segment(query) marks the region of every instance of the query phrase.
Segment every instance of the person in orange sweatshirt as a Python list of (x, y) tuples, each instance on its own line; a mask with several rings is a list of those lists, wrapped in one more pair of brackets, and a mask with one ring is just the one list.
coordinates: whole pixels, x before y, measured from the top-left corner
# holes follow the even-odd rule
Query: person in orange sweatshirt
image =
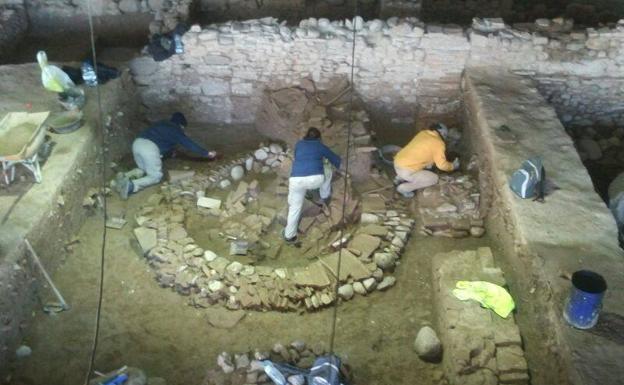
[(459, 160), (457, 157), (452, 163), (447, 161), (445, 152), (446, 150), (445, 140), (448, 136), (448, 128), (442, 124), (437, 123), (431, 126), (427, 129), (420, 131), (403, 149), (398, 152), (394, 158), (394, 166), (397, 176), (394, 183), (399, 183), (396, 190), (408, 199), (414, 196), (414, 191), (436, 184), (438, 181), (438, 175), (434, 172), (429, 170), (435, 165), (439, 170), (448, 172), (453, 171), (459, 168)]

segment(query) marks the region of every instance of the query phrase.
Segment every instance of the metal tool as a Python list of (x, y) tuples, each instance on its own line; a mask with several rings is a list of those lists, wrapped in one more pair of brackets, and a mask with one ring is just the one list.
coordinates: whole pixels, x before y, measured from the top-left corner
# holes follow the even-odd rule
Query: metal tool
[(44, 277), (52, 289), (58, 300), (57, 302), (46, 303), (43, 308), (46, 313), (57, 313), (63, 311), (69, 310), (70, 306), (66, 302), (59, 291), (54, 284), (28, 240), (26, 238), (24, 242), (34, 262), (38, 266), (42, 273)]

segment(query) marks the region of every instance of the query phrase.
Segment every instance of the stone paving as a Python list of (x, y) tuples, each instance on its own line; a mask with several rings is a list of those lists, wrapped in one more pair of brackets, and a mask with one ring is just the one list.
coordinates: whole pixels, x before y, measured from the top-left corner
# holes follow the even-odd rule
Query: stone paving
[(460, 301), (451, 294), (457, 281), (486, 281), (505, 287), (506, 282), (500, 268), (495, 267), (492, 253), (489, 248), (484, 247), (477, 250), (457, 251), (435, 255), (433, 259), (434, 292), (439, 332), (444, 347), (443, 364), (446, 376), (451, 385), (485, 385), (508, 384), (529, 385), (528, 369), (522, 346), (522, 339), (512, 313), (505, 320), (490, 310), (482, 307), (474, 301)]

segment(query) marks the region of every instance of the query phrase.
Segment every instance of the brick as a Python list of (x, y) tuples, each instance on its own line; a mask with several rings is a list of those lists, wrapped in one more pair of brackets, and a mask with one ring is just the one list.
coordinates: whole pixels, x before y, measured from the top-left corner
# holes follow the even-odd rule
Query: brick
[(508, 319), (504, 319), (497, 317), (494, 320), (494, 341), (497, 347), (517, 346), (520, 347), (522, 346), (522, 339), (518, 327), (513, 320), (513, 318)]
[(499, 384), (522, 385), (529, 385), (529, 377), (528, 373), (524, 372), (525, 373), (504, 373), (499, 375)]
[(522, 348), (518, 346), (509, 346), (505, 347), (499, 347), (496, 351), (496, 357), (499, 374), (508, 373), (526, 373), (528, 369), (527, 363)]

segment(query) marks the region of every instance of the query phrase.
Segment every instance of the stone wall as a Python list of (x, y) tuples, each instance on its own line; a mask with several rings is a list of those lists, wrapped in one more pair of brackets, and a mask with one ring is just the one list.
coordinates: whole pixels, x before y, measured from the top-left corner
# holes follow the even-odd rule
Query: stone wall
[[(392, 121), (412, 121), (419, 113), (448, 114), (458, 112), (460, 105), (460, 77), (466, 67), (490, 66), (494, 63), (515, 72), (538, 80), (547, 96), (567, 120), (577, 122), (605, 115), (620, 121), (624, 118), (616, 98), (620, 95), (624, 78), (624, 21), (611, 28), (571, 32), (572, 22), (564, 20), (540, 20), (513, 30), (501, 22), (475, 26), (471, 29), (425, 25), (415, 18), (399, 19), (395, 17), (384, 21), (355, 19), (356, 37), (354, 80), (355, 90), (373, 113), (392, 114)], [(187, 53), (157, 63), (147, 57), (136, 59), (131, 66), (144, 103), (153, 117), (177, 108), (187, 111), (193, 120), (205, 122), (248, 123), (253, 121), (264, 89), (297, 85), (302, 78), (310, 77), (322, 87), (338, 76), (351, 74), (351, 21), (303, 20), (295, 27), (287, 26), (273, 18), (262, 19), (210, 25), (204, 28), (195, 25), (183, 38)], [(595, 92), (587, 93), (585, 87), (597, 88)]]
[[(202, 22), (209, 23), (233, 20), (245, 20), (270, 16), (294, 22), (310, 16), (339, 18), (353, 16), (354, 0), (196, 0), (198, 15)], [(381, 0), (358, 0), (358, 6), (359, 14), (369, 17), (376, 17)], [(419, 0), (400, 0), (394, 3)]]
[[(126, 36), (134, 27), (147, 35), (147, 27), (151, 20), (150, 29), (151, 33), (167, 31), (173, 29), (178, 22), (188, 20), (192, 0), (90, 0), (92, 14), (94, 18), (96, 31), (102, 35), (113, 34), (120, 28)], [(56, 0), (24, 0), (31, 23), (31, 33), (40, 36), (49, 36), (51, 31), (57, 34), (62, 33), (69, 33), (86, 30), (88, 26), (86, 19), (89, 11), (87, 0), (60, 1)], [(119, 26), (119, 20), (123, 22)]]
[(0, 6), (0, 62), (3, 62), (8, 55), (12, 52), (23, 37), (28, 27), (28, 21), (24, 7), (23, 0), (10, 0), (3, 2)]

